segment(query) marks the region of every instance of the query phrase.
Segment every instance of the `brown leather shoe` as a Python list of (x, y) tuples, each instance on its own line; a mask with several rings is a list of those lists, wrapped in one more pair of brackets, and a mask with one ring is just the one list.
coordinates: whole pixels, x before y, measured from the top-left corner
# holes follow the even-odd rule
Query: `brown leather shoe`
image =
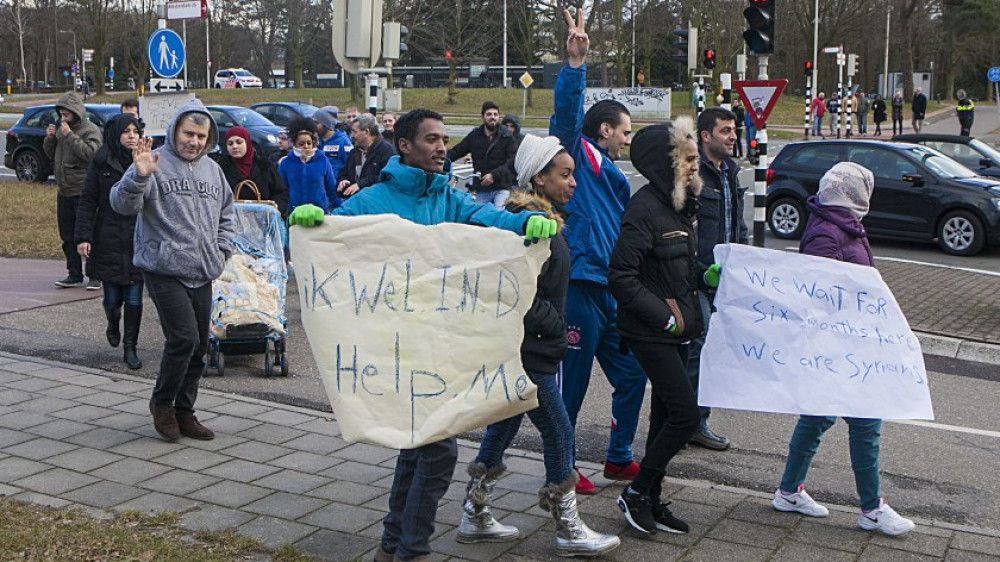
[(201, 424), (193, 414), (179, 414), (176, 416), (180, 434), (184, 436), (200, 440), (212, 440), (215, 436), (213, 432)]
[(374, 554), (374, 562), (393, 562), (395, 557), (393, 553), (384, 550), (380, 545), (376, 550)]
[(158, 434), (171, 443), (180, 440), (181, 434), (173, 406), (159, 406), (151, 402), (149, 406), (153, 419), (154, 427)]

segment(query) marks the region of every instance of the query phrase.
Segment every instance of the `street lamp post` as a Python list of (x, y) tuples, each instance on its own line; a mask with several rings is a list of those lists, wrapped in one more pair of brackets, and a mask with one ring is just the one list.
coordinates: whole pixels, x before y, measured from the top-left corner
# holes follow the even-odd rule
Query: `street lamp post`
[(75, 93), (77, 91), (76, 72), (75, 68), (77, 63), (77, 45), (76, 40), (75, 31), (69, 30), (59, 30), (59, 33), (67, 33), (72, 34), (73, 38), (73, 47), (74, 45), (73, 53), (74, 51), (73, 58), (74, 69), (73, 78), (73, 89)]

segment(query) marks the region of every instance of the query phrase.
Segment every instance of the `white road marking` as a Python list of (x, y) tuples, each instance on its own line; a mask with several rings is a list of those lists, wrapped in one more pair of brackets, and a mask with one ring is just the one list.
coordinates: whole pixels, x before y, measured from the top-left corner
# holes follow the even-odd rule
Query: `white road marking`
[(976, 273), (1000, 277), (1000, 272), (955, 266), (920, 261), (900, 258), (885, 257), (877, 256), (877, 260), (880, 260), (907, 263), (924, 266), (941, 268), (967, 272)]
[(960, 426), (915, 420), (886, 420), (893, 423), (923, 427), (945, 431), (970, 434), (996, 438), (1000, 438), (1000, 432), (997, 431), (985, 430)]

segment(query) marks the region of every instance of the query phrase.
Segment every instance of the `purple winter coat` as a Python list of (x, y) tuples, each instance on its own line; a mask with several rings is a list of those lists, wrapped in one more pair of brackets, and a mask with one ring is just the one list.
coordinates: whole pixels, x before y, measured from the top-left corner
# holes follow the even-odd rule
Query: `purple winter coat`
[(874, 266), (872, 254), (864, 227), (851, 211), (843, 207), (835, 206), (824, 206), (819, 203), (817, 196), (810, 196), (806, 202), (810, 213), (800, 244), (800, 253), (830, 258), (846, 262), (869, 266)]

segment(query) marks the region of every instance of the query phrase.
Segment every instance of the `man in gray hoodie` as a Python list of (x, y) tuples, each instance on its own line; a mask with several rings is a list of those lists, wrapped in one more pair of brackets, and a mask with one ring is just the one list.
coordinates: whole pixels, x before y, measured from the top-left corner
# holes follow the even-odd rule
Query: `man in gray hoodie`
[(159, 373), (150, 404), (155, 430), (167, 440), (176, 441), (182, 436), (205, 440), (214, 439), (214, 433), (200, 424), (193, 412), (208, 343), (212, 296), (212, 281), (220, 275), (232, 251), (235, 223), (232, 192), (221, 168), (205, 154), (217, 144), (219, 130), (203, 104), (194, 98), (181, 108), (167, 129), (165, 146), (151, 151), (151, 139), (145, 137), (134, 153), (133, 164), (112, 188), (111, 205), (116, 212), (126, 215), (138, 215), (134, 244), (134, 265), (143, 271), (145, 284), (158, 313), (165, 341)]

